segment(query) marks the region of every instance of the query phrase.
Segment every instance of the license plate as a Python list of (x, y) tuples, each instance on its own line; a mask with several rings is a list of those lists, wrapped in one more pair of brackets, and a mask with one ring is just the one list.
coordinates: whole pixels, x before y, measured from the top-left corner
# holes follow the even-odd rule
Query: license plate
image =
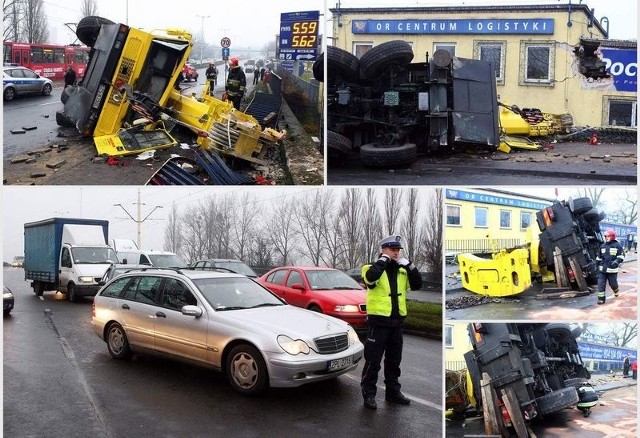
[(353, 365), (354, 361), (353, 356), (349, 356), (349, 357), (328, 361), (327, 371), (331, 372), (339, 370), (347, 367), (351, 365)]

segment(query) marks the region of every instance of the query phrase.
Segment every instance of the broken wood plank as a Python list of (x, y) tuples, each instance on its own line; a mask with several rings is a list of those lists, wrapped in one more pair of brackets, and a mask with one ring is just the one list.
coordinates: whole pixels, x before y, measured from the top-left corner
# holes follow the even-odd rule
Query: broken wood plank
[(483, 406), (484, 420), (484, 426), (485, 434), (490, 435), (500, 435), (500, 428), (498, 423), (498, 419), (495, 400), (493, 394), (493, 388), (491, 384), (491, 380), (487, 372), (482, 372), (481, 388), (482, 402)]
[(519, 438), (524, 438), (528, 437), (525, 420), (522, 413), (515, 391), (513, 387), (507, 386), (502, 390), (504, 394), (502, 398), (511, 419), (512, 424)]
[(569, 263), (576, 279), (578, 286), (578, 291), (588, 291), (589, 289), (586, 280), (583, 275), (582, 270), (577, 261), (575, 257), (569, 257)]

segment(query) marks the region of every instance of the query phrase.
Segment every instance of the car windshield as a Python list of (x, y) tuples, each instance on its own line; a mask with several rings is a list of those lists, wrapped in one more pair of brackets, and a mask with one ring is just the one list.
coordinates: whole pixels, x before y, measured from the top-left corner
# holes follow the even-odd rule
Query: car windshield
[(202, 278), (194, 279), (193, 282), (213, 308), (218, 311), (235, 310), (262, 307), (284, 305), (281, 301), (267, 290), (247, 277), (224, 277), (220, 278)]
[(360, 285), (353, 279), (341, 271), (333, 270), (313, 270), (311, 271), (306, 271), (307, 278), (311, 289), (316, 290), (343, 289), (347, 290), (354, 289), (361, 289)]
[(249, 266), (244, 263), (237, 261), (230, 261), (228, 262), (215, 262), (216, 266), (228, 269), (241, 274), (251, 277), (257, 277), (257, 275)]
[(114, 250), (112, 248), (90, 247), (79, 247), (75, 248), (72, 248), (72, 257), (76, 264), (90, 264), (113, 263), (118, 260)]
[(149, 258), (154, 266), (159, 267), (184, 267), (188, 265), (183, 261), (175, 254), (150, 254)]

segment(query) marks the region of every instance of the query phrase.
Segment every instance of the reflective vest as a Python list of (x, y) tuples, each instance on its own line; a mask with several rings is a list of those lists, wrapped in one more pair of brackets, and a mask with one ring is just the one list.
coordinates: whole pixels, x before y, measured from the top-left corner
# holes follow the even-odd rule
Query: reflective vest
[[(362, 271), (362, 276), (363, 280), (367, 286), (367, 301), (366, 299), (367, 312), (369, 315), (390, 316), (392, 309), (392, 297), (390, 296), (391, 290), (386, 270), (382, 274), (380, 278), (375, 282), (369, 283), (366, 278), (366, 273), (372, 265), (368, 264), (363, 266)], [(401, 316), (407, 316), (406, 299), (406, 295), (410, 289), (409, 281), (407, 272), (405, 268), (399, 266), (397, 276), (397, 282), (398, 302), (399, 312)]]

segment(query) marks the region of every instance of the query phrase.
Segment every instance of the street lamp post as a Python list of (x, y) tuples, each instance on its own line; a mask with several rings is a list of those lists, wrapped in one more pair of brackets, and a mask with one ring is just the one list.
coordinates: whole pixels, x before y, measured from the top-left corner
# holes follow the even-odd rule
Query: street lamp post
[(137, 225), (137, 242), (138, 248), (141, 248), (141, 227), (142, 223), (146, 221), (156, 209), (164, 207), (160, 206), (156, 206), (141, 220), (141, 205), (143, 205), (140, 198), (140, 191), (138, 190), (137, 215), (137, 220), (127, 211), (123, 205), (119, 203), (113, 206), (118, 206), (124, 210), (131, 220), (133, 220)]
[(201, 65), (203, 61), (203, 57), (204, 37), (204, 22), (205, 18), (209, 18), (210, 16), (197, 15), (197, 17), (201, 18), (201, 22), (200, 49), (200, 63)]

